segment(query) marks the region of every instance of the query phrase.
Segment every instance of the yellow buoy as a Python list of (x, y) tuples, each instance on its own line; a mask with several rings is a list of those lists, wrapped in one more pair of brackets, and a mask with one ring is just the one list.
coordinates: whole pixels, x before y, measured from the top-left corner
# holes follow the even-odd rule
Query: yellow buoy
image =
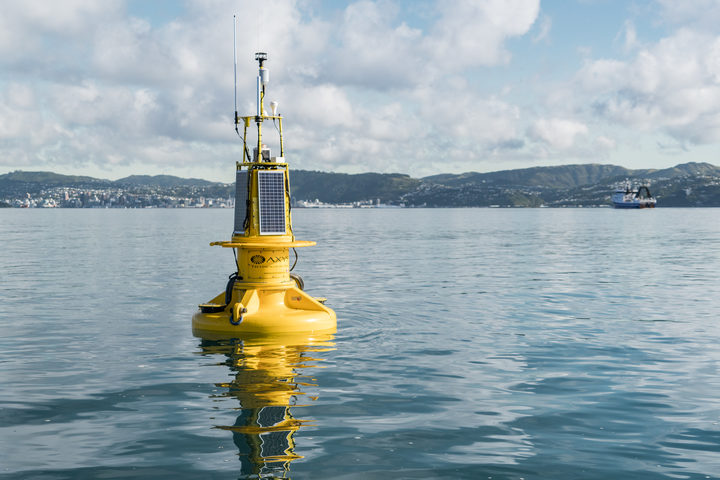
[[(284, 160), (282, 116), (276, 113), (277, 104), (273, 101), (271, 114), (265, 111), (264, 99), (268, 73), (263, 64), (268, 56), (261, 52), (254, 56), (259, 63), (257, 82), (257, 115), (240, 117), (235, 113), (236, 131), (241, 123), (243, 127), (243, 162), (236, 162), (236, 193), (234, 230), (231, 241), (214, 242), (210, 244), (234, 249), (236, 256), (236, 272), (231, 275), (225, 291), (206, 303), (200, 305), (192, 320), (193, 332), (200, 337), (205, 333), (260, 334), (303, 332), (333, 332), (337, 329), (335, 312), (324, 305), (325, 298), (315, 298), (304, 292), (302, 281), (297, 275), (291, 274), (289, 249), (315, 245), (315, 242), (296, 240), (291, 226), (289, 175), (288, 165)], [(279, 134), (280, 156), (271, 158), (270, 151), (262, 142), (262, 125), (264, 121), (273, 121)], [(257, 144), (251, 157), (247, 146), (248, 129), (253, 121), (257, 126)]]

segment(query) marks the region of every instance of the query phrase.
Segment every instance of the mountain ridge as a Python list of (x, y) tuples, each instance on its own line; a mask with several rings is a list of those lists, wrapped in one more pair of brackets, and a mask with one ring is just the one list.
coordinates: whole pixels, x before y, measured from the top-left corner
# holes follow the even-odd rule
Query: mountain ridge
[[(664, 169), (639, 169), (633, 170), (620, 166), (608, 164), (573, 164), (558, 166), (546, 166), (488, 172), (484, 173), (474, 172), (466, 172), (459, 174), (442, 174), (424, 177), (420, 180), (433, 182), (447, 185), (460, 184), (463, 180), (470, 181), (488, 180), (526, 186), (544, 186), (548, 188), (573, 188), (594, 183), (605, 180), (614, 180), (620, 177), (634, 177), (661, 178), (667, 175), (674, 177), (690, 174), (711, 174), (720, 175), (720, 167), (704, 162), (689, 162)], [(548, 180), (553, 183), (548, 185)]]
[[(450, 186), (481, 181), (496, 183), (529, 186), (542, 186), (548, 188), (573, 188), (606, 180), (613, 180), (620, 177), (646, 177), (652, 179), (667, 177), (671, 178), (686, 175), (720, 175), (720, 167), (704, 162), (690, 162), (663, 169), (632, 169), (610, 164), (572, 164), (556, 166), (543, 166), (487, 172), (470, 171), (457, 174), (446, 173), (417, 178), (411, 177), (407, 174), (366, 172), (353, 174), (312, 170), (291, 170), (291, 176), (293, 180), (306, 175), (326, 175), (336, 180), (346, 180), (350, 179), (360, 187), (367, 184), (381, 182), (388, 179), (407, 185), (413, 185), (417, 182), (437, 183)], [(227, 183), (195, 178), (187, 178), (170, 175), (133, 175), (114, 180), (85, 176), (59, 174), (48, 171), (27, 171), (17, 170), (0, 175), (0, 181), (10, 181), (27, 183), (66, 184), (91, 183), (136, 186), (150, 186), (165, 187), (223, 185)], [(393, 182), (384, 182), (390, 187)]]
[[(579, 164), (539, 167), (489, 172), (466, 172), (458, 174), (441, 174), (418, 178), (398, 173), (383, 174), (370, 172), (357, 174), (303, 170), (292, 170), (290, 176), (292, 196), (297, 200), (320, 201), (326, 203), (349, 203), (370, 200), (374, 203), (401, 204), (409, 206), (448, 207), (498, 206), (560, 206), (607, 205), (614, 185), (628, 178), (636, 183), (649, 184), (655, 196), (661, 198), (658, 206), (720, 206), (720, 167), (707, 163), (690, 162), (663, 169), (631, 169), (611, 164)], [(21, 198), (55, 188), (113, 189), (131, 194), (160, 194), (168, 196), (228, 198), (234, 194), (234, 185), (194, 178), (185, 178), (168, 175), (134, 175), (116, 180), (101, 179), (85, 176), (64, 175), (45, 171), (16, 171), (0, 175), (0, 199)]]
[(183, 186), (205, 186), (220, 183), (202, 179), (177, 177), (172, 175), (133, 175), (126, 177), (111, 182), (117, 185), (142, 186), (172, 187)]

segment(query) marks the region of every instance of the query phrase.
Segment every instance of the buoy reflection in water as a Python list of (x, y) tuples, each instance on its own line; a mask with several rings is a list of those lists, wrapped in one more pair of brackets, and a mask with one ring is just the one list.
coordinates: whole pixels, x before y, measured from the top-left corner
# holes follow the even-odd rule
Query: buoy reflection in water
[(307, 368), (317, 368), (323, 359), (314, 354), (334, 349), (333, 334), (315, 335), (304, 334), (269, 338), (234, 338), (228, 339), (208, 337), (202, 339), (200, 345), (203, 355), (225, 355), (225, 362), (235, 374), (231, 381), (215, 385), (226, 390), (218, 396), (236, 398), (240, 404), (238, 417), (233, 425), (217, 425), (213, 427), (232, 432), (234, 442), (237, 447), (243, 476), (261, 477), (272, 476), (287, 477), (290, 471), (290, 462), (303, 457), (295, 453), (294, 433), (304, 426), (312, 425), (307, 421), (296, 417), (291, 410), (316, 399), (307, 395), (302, 388), (315, 387), (314, 379), (302, 371)]

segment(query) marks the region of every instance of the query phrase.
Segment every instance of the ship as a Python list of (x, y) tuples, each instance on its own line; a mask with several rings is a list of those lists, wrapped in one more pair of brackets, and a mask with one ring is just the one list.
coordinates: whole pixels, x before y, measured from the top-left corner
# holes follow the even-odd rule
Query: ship
[(623, 187), (618, 188), (612, 195), (612, 200), (614, 208), (628, 209), (645, 208), (654, 208), (656, 205), (656, 198), (652, 196), (651, 192), (647, 186), (641, 186), (634, 190), (629, 181), (626, 181)]

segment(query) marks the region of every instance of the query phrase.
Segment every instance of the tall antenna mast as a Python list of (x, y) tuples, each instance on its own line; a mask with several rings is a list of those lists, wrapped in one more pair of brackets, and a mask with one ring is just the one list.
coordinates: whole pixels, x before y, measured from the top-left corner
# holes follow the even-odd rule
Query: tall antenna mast
[(234, 103), (235, 113), (234, 120), (236, 133), (239, 135), (238, 124), (237, 98), (237, 63), (236, 40), (236, 15), (233, 15), (234, 28), (233, 29), (233, 41), (234, 63)]

